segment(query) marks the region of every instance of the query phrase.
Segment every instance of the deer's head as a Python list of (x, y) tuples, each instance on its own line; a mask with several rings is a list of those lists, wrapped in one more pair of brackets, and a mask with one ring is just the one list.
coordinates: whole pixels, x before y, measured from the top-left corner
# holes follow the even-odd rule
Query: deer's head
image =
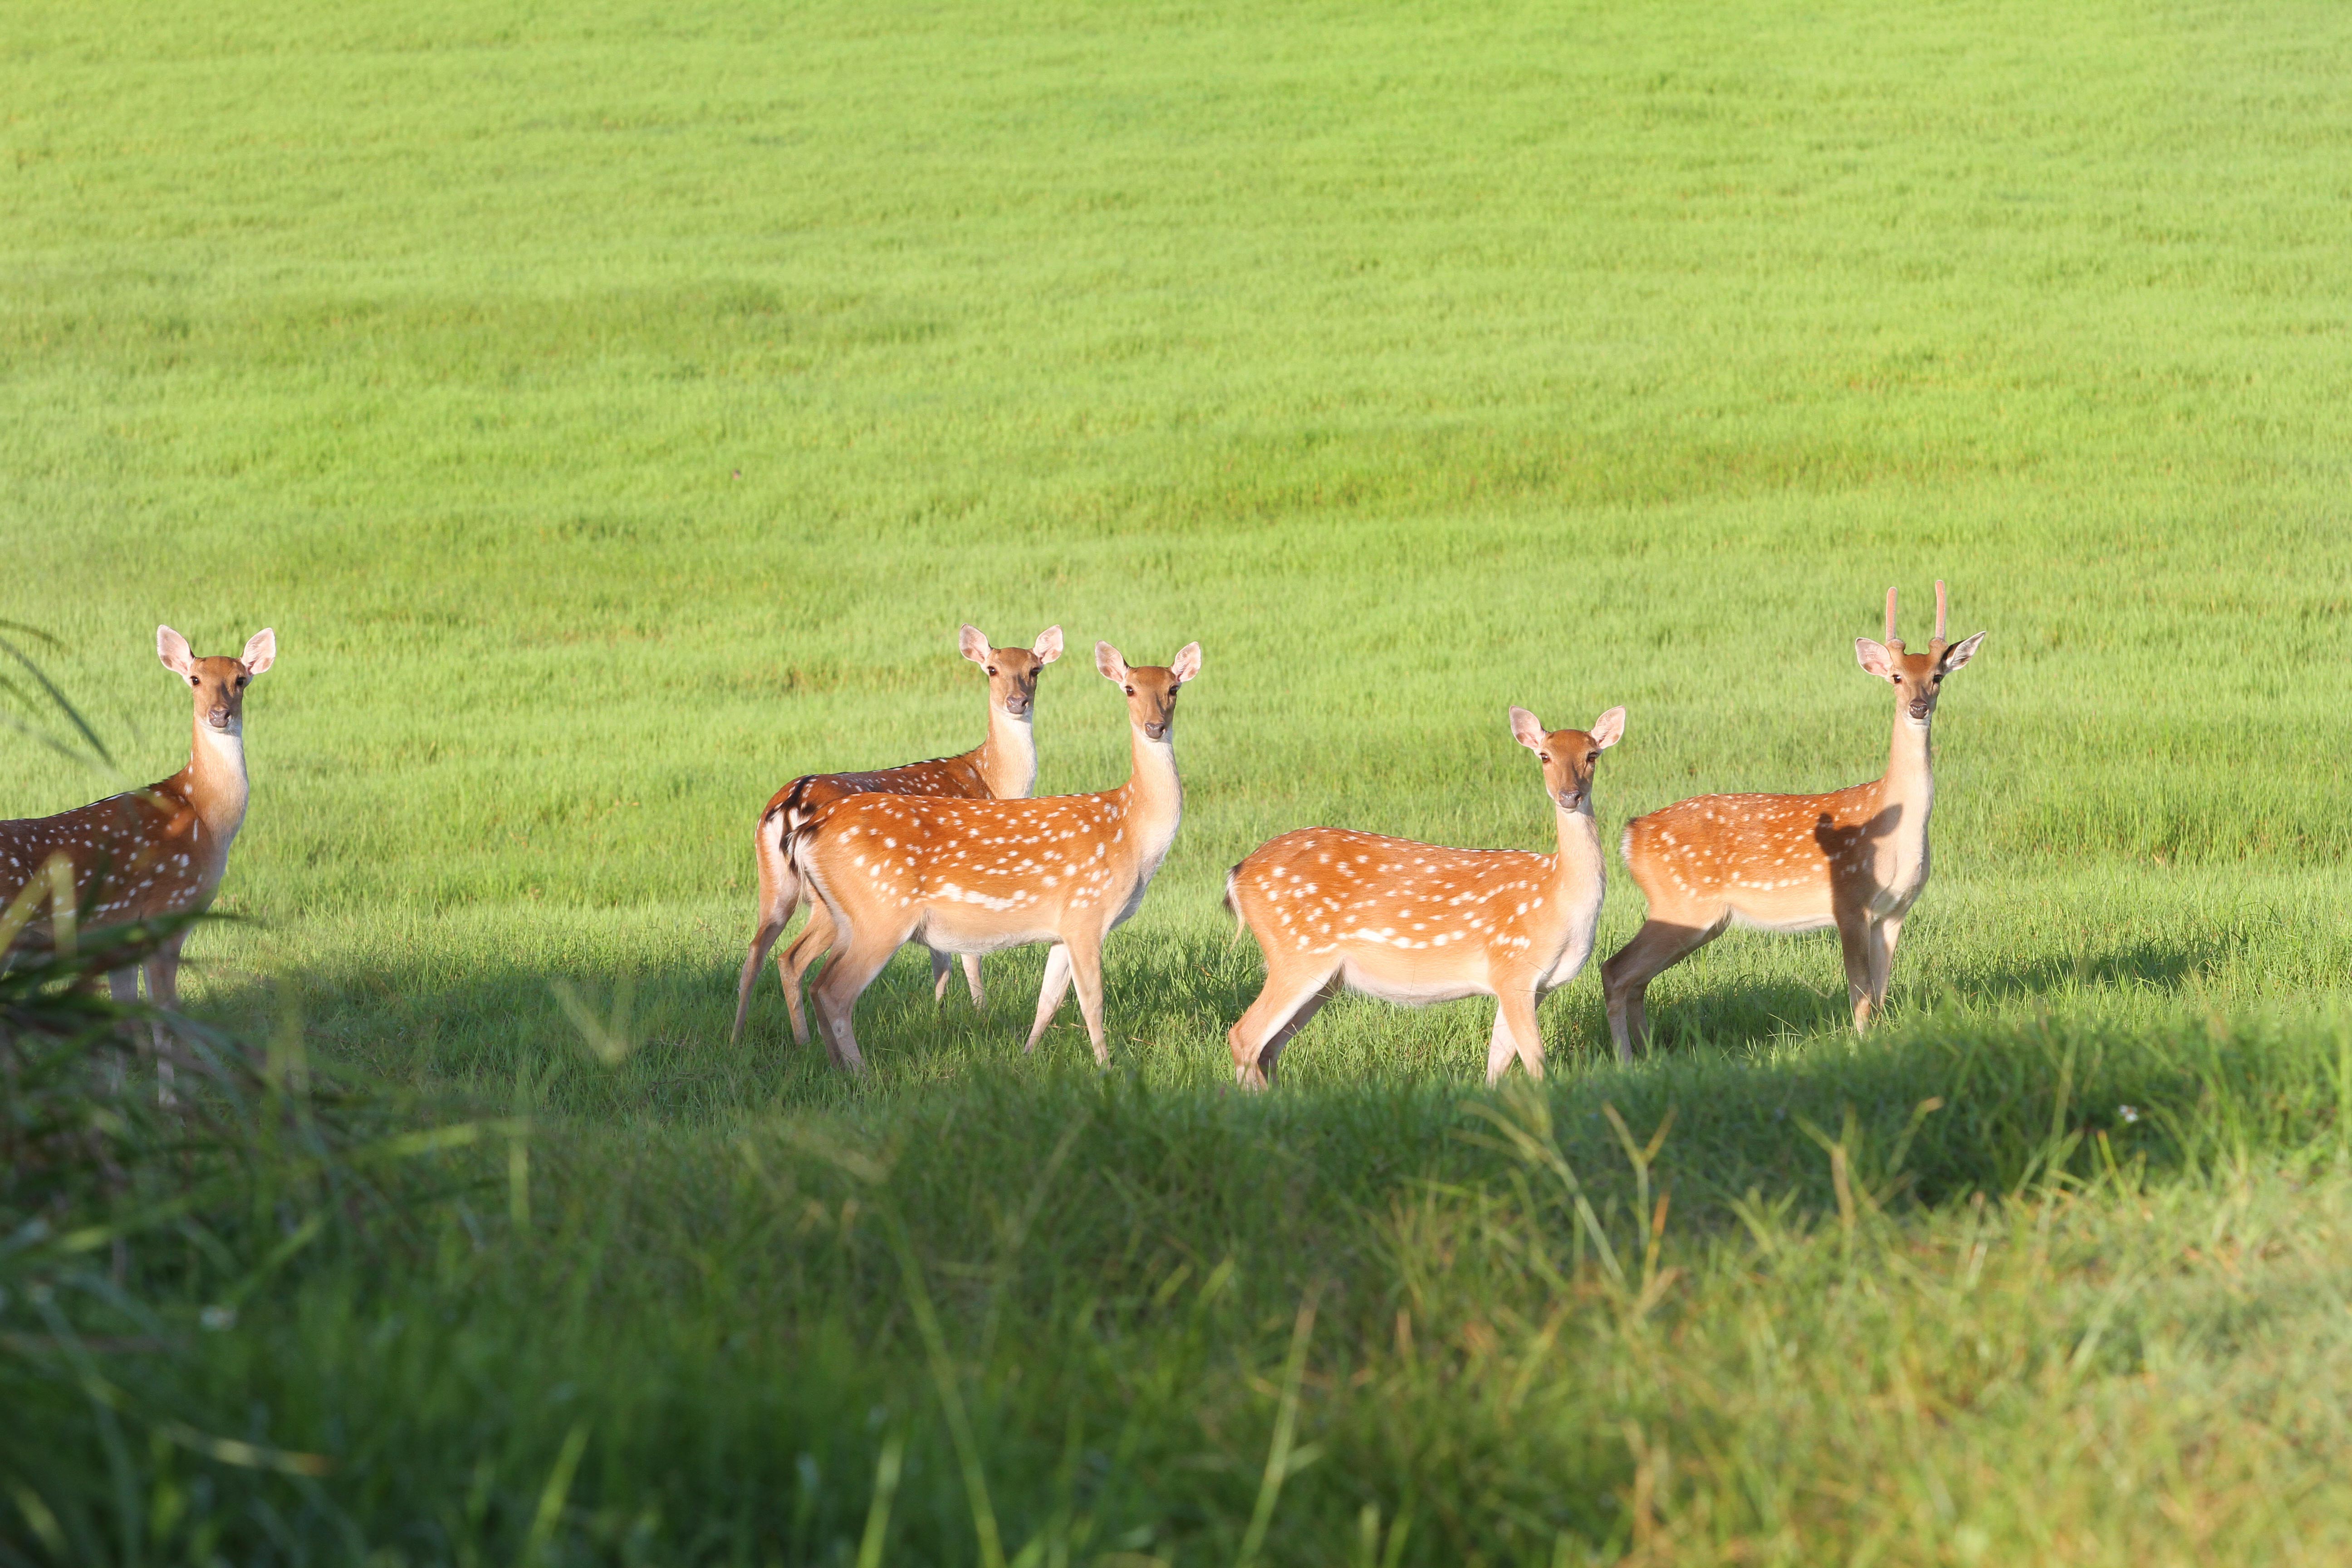
[(274, 631), (266, 628), (251, 637), (239, 657), (194, 657), (186, 638), (169, 626), (157, 627), (157, 650), (162, 665), (186, 681), (192, 692), (195, 720), (217, 731), (241, 733), (242, 701), (250, 681), (271, 667), (276, 655)]
[(1013, 719), (1027, 722), (1032, 715), (1038, 676), (1044, 667), (1061, 656), (1064, 637), (1058, 626), (1048, 627), (1031, 648), (992, 647), (980, 630), (968, 623), (960, 629), (960, 647), (963, 657), (982, 668), (989, 678), (992, 705)]
[(1617, 742), (1623, 731), (1626, 712), (1621, 705), (1601, 714), (1590, 731), (1544, 731), (1535, 715), (1523, 708), (1512, 707), (1508, 712), (1513, 733), (1519, 742), (1535, 752), (1543, 769), (1548, 792), (1563, 810), (1591, 812), (1591, 787), (1601, 752)]
[(1199, 675), (1202, 657), (1197, 642), (1185, 645), (1169, 667), (1129, 667), (1117, 649), (1106, 642), (1098, 642), (1096, 651), (1097, 667), (1105, 678), (1122, 686), (1128, 702), (1131, 724), (1150, 741), (1165, 743), (1171, 738), (1174, 709), (1180, 689)]
[(1864, 671), (1893, 685), (1902, 711), (1915, 723), (1925, 724), (1931, 719), (1944, 678), (1970, 661), (1987, 634), (1980, 632), (1954, 646), (1946, 642), (1947, 595), (1944, 582), (1936, 583), (1937, 613), (1933, 637), (1927, 654), (1910, 654), (1895, 633), (1897, 593), (1890, 586), (1885, 602), (1885, 643), (1858, 637), (1855, 646), (1858, 661)]

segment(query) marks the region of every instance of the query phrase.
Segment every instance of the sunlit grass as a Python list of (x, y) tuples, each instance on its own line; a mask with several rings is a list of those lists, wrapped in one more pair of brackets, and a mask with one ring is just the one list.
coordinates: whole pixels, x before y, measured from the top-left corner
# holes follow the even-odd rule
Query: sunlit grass
[[(181, 709), (147, 650), (163, 620), (215, 651), (274, 625), (283, 655), (247, 706), (255, 803), (188, 985), (201, 1010), (413, 1095), (402, 1115), (516, 1126), (433, 1167), (473, 1184), (373, 1229), (345, 1216), (220, 1331), (112, 1370), (186, 1426), (337, 1458), (317, 1487), (158, 1445), (110, 1468), (82, 1384), (44, 1409), (69, 1439), (5, 1450), (87, 1546), (195, 1560), (856, 1562), (872, 1521), (887, 1562), (971, 1560), (980, 1539), (895, 1232), (935, 1302), (1009, 1556), (1231, 1563), (1270, 1494), (1260, 1562), (2326, 1562), (2341, 1556), (2343, 1142), (2352, 462), (2352, 29), (2325, 7), (1583, 8), (621, 11), (580, 4), (18, 9), (0, 40), (0, 618), (58, 633), (44, 658), (139, 779), (181, 764)], [(1477, 1109), (1487, 1011), (1336, 1003), (1287, 1053), (1280, 1094), (1237, 1101), (1223, 1038), (1260, 973), (1217, 905), (1224, 869), (1268, 835), (1320, 821), (1465, 845), (1543, 846), (1550, 821), (1505, 706), (1566, 725), (1629, 707), (1596, 787), (1601, 827), (1701, 790), (1831, 788), (1884, 764), (1890, 702), (1852, 660), (1892, 582), (1916, 621), (1938, 576), (1984, 647), (1939, 710), (1934, 878), (1905, 935), (1885, 1033), (1853, 1041), (1832, 943), (1733, 932), (1656, 984), (1657, 1057), (1617, 1069), (1590, 975), (1545, 1005), (1552, 1127), (1595, 1216)], [(1073, 1016), (1023, 1058), (1041, 954), (991, 959), (992, 1008), (932, 1007), (917, 954), (885, 973), (859, 1020), (875, 1074), (851, 1083), (788, 1043), (772, 984), (740, 1048), (725, 1041), (751, 900), (751, 822), (785, 778), (973, 745), (982, 697), (951, 640), (963, 620), (1024, 640), (1051, 622), (1145, 660), (1203, 644), (1178, 730), (1186, 821), (1147, 905), (1107, 951), (1113, 1073), (1097, 1082)], [(1076, 657), (1040, 689), (1041, 790), (1102, 788), (1127, 765), (1117, 697)], [(112, 786), (58, 758), (0, 752), (0, 813), (44, 814)], [(186, 1236), (127, 1260), (194, 1323), (230, 1271)], [(561, 981), (635, 1046), (605, 1065), (555, 998)], [(1603, 1107), (1662, 1143), (1649, 1209)], [(1269, 1493), (1268, 1445), (1286, 1392), (1307, 1463)], [(1604, 953), (1642, 914), (1621, 875), (1603, 916)], [(877, 1464), (903, 1440), (904, 1477), (877, 1512)]]

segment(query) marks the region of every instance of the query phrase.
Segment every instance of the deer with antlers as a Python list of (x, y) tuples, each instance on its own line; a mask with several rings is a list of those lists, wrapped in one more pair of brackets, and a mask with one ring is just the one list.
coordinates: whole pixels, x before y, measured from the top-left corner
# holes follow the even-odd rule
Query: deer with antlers
[(1255, 849), (1228, 875), (1226, 906), (1261, 946), (1267, 973), (1259, 995), (1228, 1033), (1237, 1082), (1244, 1088), (1268, 1088), (1285, 1046), (1343, 986), (1410, 1006), (1488, 994), (1497, 1004), (1486, 1068), (1487, 1083), (1497, 1083), (1515, 1056), (1531, 1078), (1541, 1079), (1545, 1061), (1536, 1016), (1541, 998), (1575, 977), (1589, 958), (1604, 892), (1605, 867), (1592, 810), (1591, 786), (1600, 754), (1622, 737), (1624, 709), (1603, 712), (1589, 731), (1545, 731), (1533, 714), (1516, 706), (1508, 710), (1512, 733), (1538, 757), (1558, 833), (1556, 854), (1447, 848), (1343, 829), (1312, 827), (1284, 834)]
[(1629, 822), (1622, 842), (1625, 863), (1647, 900), (1648, 917), (1633, 939), (1602, 965), (1607, 1013), (1619, 1058), (1630, 1059), (1633, 1038), (1646, 1040), (1645, 988), (1658, 973), (1719, 935), (1734, 921), (1775, 931), (1806, 931), (1834, 926), (1839, 934), (1855, 1029), (1862, 1032), (1883, 1007), (1891, 965), (1906, 917), (1926, 884), (1929, 868), (1928, 825), (1933, 800), (1930, 730), (1942, 680), (1973, 658), (1987, 634), (1980, 632), (1954, 646), (1946, 640), (1947, 588), (1937, 581), (1935, 633), (1927, 654), (1910, 654), (1896, 635), (1896, 590), (1887, 590), (1884, 643), (1856, 638), (1855, 654), (1863, 670), (1892, 685), (1896, 700), (1888, 766), (1881, 779), (1825, 794), (1707, 795), (1686, 800)]
[[(793, 859), (793, 840), (819, 808), (844, 797), (859, 795), (975, 799), (1014, 799), (1031, 795), (1037, 770), (1033, 725), (1036, 685), (1043, 668), (1061, 657), (1065, 644), (1059, 626), (1049, 626), (1030, 648), (992, 647), (979, 628), (966, 624), (958, 634), (961, 657), (982, 668), (988, 677), (988, 735), (980, 746), (965, 753), (866, 773), (804, 775), (779, 789), (761, 815), (754, 837), (759, 900), (757, 923), (739, 980), (739, 1004), (730, 1040), (740, 1040), (759, 972), (796, 908), (807, 902), (810, 918), (776, 960), (795, 1045), (808, 1043), (801, 983), (806, 971), (835, 945), (838, 932), (824, 903), (809, 899)], [(966, 953), (962, 964), (973, 1005), (985, 1005), (979, 955)], [(947, 953), (934, 951), (934, 999), (943, 998), (950, 972)]]
[(1098, 794), (1030, 799), (960, 799), (863, 795), (837, 800), (813, 812), (793, 843), (793, 860), (839, 930), (839, 951), (814, 988), (819, 1020), (835, 1063), (855, 1073), (866, 1068), (852, 1026), (855, 1005), (899, 945), (917, 941), (939, 953), (977, 954), (1034, 942), (1052, 943), (1027, 1049), (1034, 1051), (1074, 981), (1097, 1063), (1110, 1060), (1103, 1026), (1101, 953), (1108, 932), (1134, 915), (1172, 843), (1181, 816), (1182, 795), (1172, 746), (1173, 714), (1181, 688), (1197, 677), (1202, 661), (1198, 643), (1188, 644), (1167, 667), (1130, 667), (1110, 644), (1097, 644), (1098, 672), (1123, 688), (1129, 719), (1131, 771), (1128, 784)]
[[(162, 626), (155, 636), (162, 665), (186, 682), (194, 709), (190, 763), (169, 779), (49, 817), (0, 822), (0, 904), (16, 904), (39, 879), (71, 887), (69, 918), (53, 901), (50, 920), (26, 921), (18, 939), (29, 946), (64, 945), (66, 919), (91, 928), (119, 928), (200, 911), (212, 903), (247, 809), (249, 788), (242, 741), (242, 708), (249, 683), (274, 664), (275, 632), (266, 628), (250, 638), (240, 656), (195, 658), (182, 634)], [(149, 1000), (160, 1008), (174, 1009), (184, 926), (153, 947), (142, 963)], [(138, 999), (140, 969), (127, 967), (109, 973), (110, 990), (119, 1003)]]

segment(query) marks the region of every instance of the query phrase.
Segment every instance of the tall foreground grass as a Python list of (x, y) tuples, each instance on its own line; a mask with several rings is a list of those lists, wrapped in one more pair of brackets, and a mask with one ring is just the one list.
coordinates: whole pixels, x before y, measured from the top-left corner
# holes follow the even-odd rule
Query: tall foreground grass
[(2345, 1551), (2345, 1225), (2352, 1216), (2352, 1028), (2340, 1016), (2194, 1030), (2166, 1045), (2095, 1030), (1897, 1031), (1841, 1058), (1768, 1068), (1719, 1058), (1502, 1096), (1371, 1087), (1310, 1099), (1156, 1092), (1081, 1073), (1014, 1090), (978, 1081), (901, 1100), (886, 1116), (754, 1118), (725, 1139), (541, 1129), (526, 1082), (502, 1118), (384, 1135), (345, 1098), (314, 1114), (279, 1060), (252, 1141), (230, 1164), (97, 1123), (130, 1178), (65, 1229), (21, 1227), (5, 1254), (8, 1424), (0, 1442), (25, 1536), (14, 1560), (853, 1562), (2328, 1562)]
[[(12, 1563), (2331, 1563), (2345, 1557), (2346, 804), (2352, 27), (2326, 6), (1218, 7), (262, 4), (15, 6), (0, 30), (0, 613), (61, 634), (42, 657), (138, 780), (178, 767), (185, 731), (146, 650), (160, 620), (217, 649), (274, 624), (285, 658), (247, 709), (256, 796), (190, 995), (234, 1039), (171, 1118), (102, 1038), (7, 1046), (13, 1154), (0, 1206), (0, 1555)], [(1590, 976), (1546, 1006), (1552, 1078), (1538, 1096), (1476, 1091), (1485, 1010), (1334, 1005), (1288, 1054), (1282, 1094), (1233, 1098), (1221, 1039), (1258, 975), (1215, 907), (1223, 870), (1266, 835), (1318, 820), (1463, 844), (1542, 846), (1550, 824), (1504, 706), (1570, 725), (1629, 706), (1596, 790), (1602, 827), (1696, 791), (1848, 784), (1881, 765), (1888, 700), (1851, 666), (1890, 581), (1919, 613), (1937, 576), (1986, 645), (1939, 710), (1935, 878), (1906, 931), (1887, 1028), (1853, 1044), (1832, 945), (1733, 932), (1657, 985), (1658, 1055), (1616, 1069)], [(783, 779), (972, 745), (982, 698), (950, 640), (962, 620), (1024, 640), (1050, 622), (1148, 659), (1202, 641), (1179, 736), (1187, 820), (1148, 903), (1107, 952), (1114, 1073), (1097, 1079), (1072, 1026), (1018, 1056), (1036, 953), (992, 959), (992, 1010), (934, 1009), (910, 960), (867, 997), (867, 1083), (788, 1047), (772, 993), (740, 1049), (724, 1040), (751, 902), (750, 821)], [(1043, 789), (1101, 788), (1126, 766), (1116, 695), (1066, 659), (1039, 694)], [(33, 750), (0, 752), (0, 814), (50, 812), (115, 785)], [(1641, 917), (1622, 882), (1604, 912), (1604, 952)]]

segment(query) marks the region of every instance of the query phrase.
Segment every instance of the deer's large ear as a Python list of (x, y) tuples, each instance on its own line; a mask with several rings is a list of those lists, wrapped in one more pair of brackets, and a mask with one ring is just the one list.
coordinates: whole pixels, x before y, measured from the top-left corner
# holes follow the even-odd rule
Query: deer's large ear
[(1622, 736), (1625, 721), (1625, 710), (1622, 705), (1607, 710), (1597, 719), (1589, 732), (1598, 747), (1604, 750), (1615, 744)]
[(1941, 672), (1948, 673), (1968, 663), (1975, 655), (1987, 634), (1980, 631), (1948, 649), (1942, 658)]
[(257, 677), (269, 668), (274, 662), (276, 652), (274, 629), (265, 628), (249, 639), (243, 651), (240, 661), (248, 675)]
[(1108, 643), (1098, 641), (1095, 652), (1095, 660), (1098, 670), (1107, 679), (1124, 684), (1128, 679), (1129, 668), (1118, 651)]
[(1064, 637), (1058, 626), (1047, 627), (1038, 637), (1033, 647), (1033, 653), (1040, 664), (1048, 664), (1057, 659), (1064, 651)]
[(1201, 670), (1202, 657), (1199, 643), (1193, 642), (1186, 645), (1176, 656), (1169, 668), (1180, 685), (1196, 679)]
[(992, 647), (985, 636), (975, 626), (966, 623), (960, 628), (959, 644), (961, 656), (974, 663), (985, 666)]
[(1518, 742), (1531, 750), (1539, 749), (1544, 742), (1545, 732), (1536, 716), (1525, 709), (1514, 706), (1507, 710), (1513, 733)]
[(1864, 671), (1879, 679), (1891, 680), (1894, 671), (1891, 656), (1886, 648), (1878, 642), (1864, 637), (1856, 639), (1855, 648), (1858, 663)]
[(193, 674), (193, 658), (190, 646), (184, 637), (168, 626), (159, 626), (156, 634), (156, 646), (159, 658), (164, 668), (184, 678)]

